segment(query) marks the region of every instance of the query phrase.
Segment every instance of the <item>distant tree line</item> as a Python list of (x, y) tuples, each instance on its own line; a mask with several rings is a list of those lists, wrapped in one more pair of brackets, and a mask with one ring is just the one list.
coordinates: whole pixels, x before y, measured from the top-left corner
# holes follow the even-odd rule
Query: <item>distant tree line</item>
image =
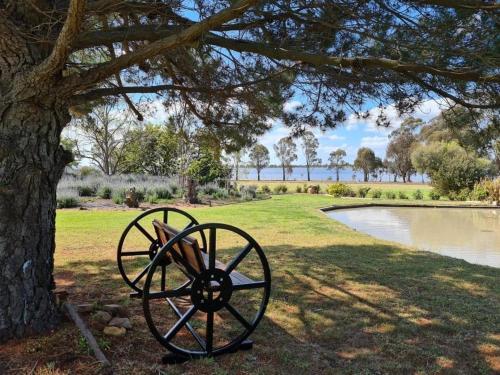
[[(261, 171), (270, 166), (270, 150), (251, 139), (235, 141), (234, 135), (229, 142), (219, 134), (208, 133), (200, 129), (192, 118), (184, 116), (171, 116), (166, 124), (154, 124), (138, 125), (125, 114), (115, 110), (115, 103), (104, 103), (76, 121), (81, 134), (77, 139), (63, 139), (63, 146), (71, 150), (80, 158), (86, 158), (104, 174), (131, 173), (170, 176), (178, 176), (185, 181), (190, 179), (202, 184), (221, 179), (229, 179), (231, 174), (238, 180), (243, 158), (248, 154), (248, 166), (257, 169), (257, 180), (261, 179)], [(362, 173), (364, 181), (381, 179), (384, 174), (392, 174), (394, 181), (400, 178), (406, 183), (417, 173), (426, 174), (442, 194), (472, 188), (476, 182), (488, 176), (498, 175), (500, 168), (500, 128), (497, 114), (456, 107), (443, 112), (427, 123), (418, 118), (408, 118), (390, 134), (385, 159), (378, 157), (372, 149), (365, 147), (359, 148), (353, 164), (346, 161), (347, 152), (339, 147), (330, 153), (326, 166), (335, 172), (335, 179), (339, 181), (341, 171), (349, 167)], [(305, 131), (296, 137), (283, 137), (272, 147), (285, 181), (292, 172), (301, 151), (308, 178), (310, 182), (312, 169), (324, 165), (318, 156), (319, 142), (312, 131)]]

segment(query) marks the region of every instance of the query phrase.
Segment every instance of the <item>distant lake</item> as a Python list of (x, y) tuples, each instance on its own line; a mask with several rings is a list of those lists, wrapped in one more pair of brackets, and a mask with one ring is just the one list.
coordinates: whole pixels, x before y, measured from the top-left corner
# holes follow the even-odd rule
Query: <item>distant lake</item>
[[(311, 169), (311, 180), (324, 181), (331, 180), (335, 181), (336, 177), (336, 174), (334, 170), (330, 170), (325, 167), (319, 167)], [(349, 168), (340, 171), (339, 176), (341, 181), (348, 182), (363, 182), (363, 173), (359, 171), (354, 171)], [(271, 167), (261, 170), (261, 180), (282, 180), (282, 169), (279, 167)], [(286, 176), (286, 180), (307, 180), (307, 171), (305, 167), (294, 167), (292, 174)], [(245, 167), (239, 169), (239, 180), (257, 180), (257, 173), (255, 168), (249, 168)], [(393, 182), (393, 174), (384, 174), (377, 177), (376, 181), (380, 181), (380, 177), (383, 182)], [(414, 175), (412, 178), (412, 182), (422, 182), (422, 175)], [(424, 178), (424, 182), (428, 182), (428, 178)], [(402, 182), (401, 178), (396, 180)], [(375, 179), (370, 178), (370, 180), (375, 181)]]

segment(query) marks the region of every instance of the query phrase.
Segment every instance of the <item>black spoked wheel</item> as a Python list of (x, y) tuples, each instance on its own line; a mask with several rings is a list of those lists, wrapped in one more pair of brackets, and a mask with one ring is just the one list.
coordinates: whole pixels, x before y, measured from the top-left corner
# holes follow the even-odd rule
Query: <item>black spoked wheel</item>
[[(195, 218), (186, 212), (176, 208), (170, 207), (162, 207), (145, 211), (131, 222), (124, 231), (119, 242), (117, 252), (117, 262), (119, 271), (123, 279), (132, 289), (141, 294), (145, 277), (151, 264), (161, 247), (158, 240), (152, 225), (153, 218), (175, 227), (180, 231), (190, 228), (199, 224)], [(160, 267), (164, 275), (170, 259), (166, 258), (162, 260)], [(203, 252), (207, 248), (205, 235), (201, 233), (201, 244)]]
[[(269, 298), (271, 286), (271, 274), (265, 254), (259, 245), (250, 235), (236, 227), (224, 224), (209, 223), (196, 226), (186, 230), (173, 238), (161, 249), (149, 268), (143, 291), (143, 306), (145, 318), (152, 333), (160, 343), (172, 352), (183, 357), (194, 358), (213, 356), (237, 350), (239, 345), (254, 331), (265, 313)], [(179, 278), (170, 286), (169, 277), (177, 278), (167, 270), (167, 283), (161, 283), (162, 267), (162, 260), (168, 253), (175, 255), (175, 249), (185, 237), (197, 232), (204, 233), (208, 240), (208, 252), (203, 255), (205, 267), (200, 272), (189, 273), (183, 259), (176, 257), (184, 276), (184, 283)]]

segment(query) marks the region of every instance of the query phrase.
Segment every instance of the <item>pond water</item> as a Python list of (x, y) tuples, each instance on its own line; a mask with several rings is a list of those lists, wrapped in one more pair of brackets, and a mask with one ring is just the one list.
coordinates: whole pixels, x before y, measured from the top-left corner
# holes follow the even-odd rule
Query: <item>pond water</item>
[(357, 230), (381, 239), (394, 241), (420, 249), (430, 251), (444, 255), (462, 259), (472, 263), (491, 266), (500, 268), (500, 209), (456, 208), (379, 207), (366, 207), (362, 208), (341, 209), (327, 212), (328, 216), (345, 224)]

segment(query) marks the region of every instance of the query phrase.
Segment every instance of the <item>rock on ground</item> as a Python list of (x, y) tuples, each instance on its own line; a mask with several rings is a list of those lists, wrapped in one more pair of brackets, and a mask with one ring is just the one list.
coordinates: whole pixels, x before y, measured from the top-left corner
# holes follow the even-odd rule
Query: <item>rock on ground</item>
[(117, 337), (125, 335), (126, 331), (126, 329), (122, 327), (120, 327), (108, 326), (104, 328), (103, 333), (106, 335), (113, 336)]
[(129, 319), (127, 318), (114, 317), (108, 324), (110, 325), (108, 326), (121, 327), (127, 329), (132, 329), (132, 325)]
[(107, 324), (112, 318), (111, 314), (105, 311), (97, 311), (93, 316), (92, 314), (92, 319), (100, 323)]

